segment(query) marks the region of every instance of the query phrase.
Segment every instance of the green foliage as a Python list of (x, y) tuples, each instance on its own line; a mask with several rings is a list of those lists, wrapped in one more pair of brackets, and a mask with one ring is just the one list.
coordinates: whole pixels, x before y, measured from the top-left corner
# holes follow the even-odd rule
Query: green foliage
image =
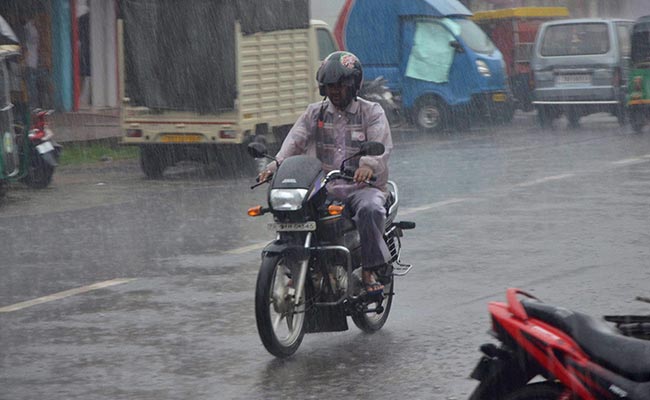
[(109, 142), (80, 142), (76, 143), (63, 143), (63, 152), (61, 156), (59, 164), (62, 166), (69, 165), (76, 165), (103, 162), (114, 160), (135, 159), (139, 156), (139, 149), (135, 146), (122, 146), (118, 144)]

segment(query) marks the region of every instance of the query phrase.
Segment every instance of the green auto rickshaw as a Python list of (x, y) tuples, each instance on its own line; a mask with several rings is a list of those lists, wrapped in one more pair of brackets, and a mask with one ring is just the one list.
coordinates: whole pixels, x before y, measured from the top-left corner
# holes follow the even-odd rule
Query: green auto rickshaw
[(10, 68), (16, 61), (20, 55), (20, 49), (17, 38), (9, 26), (4, 19), (0, 16), (0, 197), (4, 196), (8, 183), (11, 181), (20, 178), (21, 169), (20, 150), (16, 140), (14, 128), (13, 105), (11, 101), (11, 96), (12, 78)]
[(631, 39), (631, 47), (630, 74), (628, 92), (628, 107), (630, 123), (636, 133), (641, 133), (645, 124), (650, 121), (650, 15), (642, 17), (636, 21), (633, 27)]

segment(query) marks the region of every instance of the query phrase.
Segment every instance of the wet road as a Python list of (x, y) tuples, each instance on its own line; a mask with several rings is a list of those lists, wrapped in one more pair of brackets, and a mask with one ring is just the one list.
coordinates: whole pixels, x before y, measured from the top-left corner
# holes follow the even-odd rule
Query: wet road
[(650, 313), (649, 306), (633, 301), (635, 295), (648, 295), (650, 247), (650, 132), (634, 136), (629, 127), (620, 129), (614, 118), (597, 115), (584, 119), (581, 129), (569, 130), (562, 121), (551, 132), (536, 129), (532, 114), (517, 115), (513, 126), (477, 129), (456, 135), (427, 136), (395, 131), (396, 148), (391, 159), (391, 178), (400, 184), (401, 218), (416, 221), (419, 227), (405, 235), (403, 257), (416, 267), (396, 283), (397, 294), (387, 325), (377, 334), (367, 336), (354, 327), (343, 333), (307, 335), (295, 356), (282, 362), (266, 353), (257, 336), (252, 304), (260, 249), (274, 234), (264, 228), (268, 220), (248, 219), (244, 210), (265, 200), (264, 190), (249, 191), (250, 179), (205, 177), (192, 167), (178, 169), (161, 181), (145, 181), (135, 161), (59, 171), (51, 188), (41, 192), (14, 186), (0, 209), (0, 399), (141, 399), (394, 398), (403, 394), (415, 399), (466, 399), (476, 383), (467, 378), (479, 356), (478, 345), (488, 341), (487, 301), (503, 300), (507, 286), (524, 288), (546, 301), (596, 315), (625, 312)]

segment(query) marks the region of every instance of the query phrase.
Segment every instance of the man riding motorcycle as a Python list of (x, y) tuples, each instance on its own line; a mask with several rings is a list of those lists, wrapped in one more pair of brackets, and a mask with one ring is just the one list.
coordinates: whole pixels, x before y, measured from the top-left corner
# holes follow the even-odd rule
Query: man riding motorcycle
[[(363, 78), (363, 71), (359, 59), (351, 52), (337, 51), (327, 56), (317, 72), (320, 94), (325, 97), (322, 102), (310, 104), (288, 133), (276, 158), (278, 163), (272, 162), (258, 176), (260, 182), (267, 180), (276, 170), (278, 164), (288, 157), (303, 154), (315, 156), (321, 161), (326, 172), (340, 168), (342, 161), (358, 152), (361, 144), (366, 141), (382, 142), (386, 150), (381, 156), (366, 156), (349, 161), (348, 167), (355, 168), (354, 182), (333, 181), (328, 184), (328, 193), (335, 199), (344, 201), (347, 214), (356, 224), (361, 240), (362, 276), (366, 292), (370, 295), (381, 295), (384, 287), (377, 279), (376, 271), (383, 269), (391, 256), (383, 238), (385, 221), (386, 184), (388, 179), (388, 161), (392, 145), (390, 126), (383, 110), (379, 104), (357, 97)], [(371, 186), (368, 182), (373, 176), (377, 179)]]

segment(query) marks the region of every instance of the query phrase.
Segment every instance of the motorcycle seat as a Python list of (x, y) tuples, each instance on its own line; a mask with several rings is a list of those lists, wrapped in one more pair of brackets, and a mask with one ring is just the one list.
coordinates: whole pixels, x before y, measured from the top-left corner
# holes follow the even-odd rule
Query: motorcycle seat
[(597, 363), (613, 372), (637, 382), (650, 382), (650, 341), (623, 336), (605, 322), (585, 314), (533, 300), (526, 300), (521, 302), (529, 317), (540, 320), (557, 328), (571, 337), (581, 348), (587, 354)]

